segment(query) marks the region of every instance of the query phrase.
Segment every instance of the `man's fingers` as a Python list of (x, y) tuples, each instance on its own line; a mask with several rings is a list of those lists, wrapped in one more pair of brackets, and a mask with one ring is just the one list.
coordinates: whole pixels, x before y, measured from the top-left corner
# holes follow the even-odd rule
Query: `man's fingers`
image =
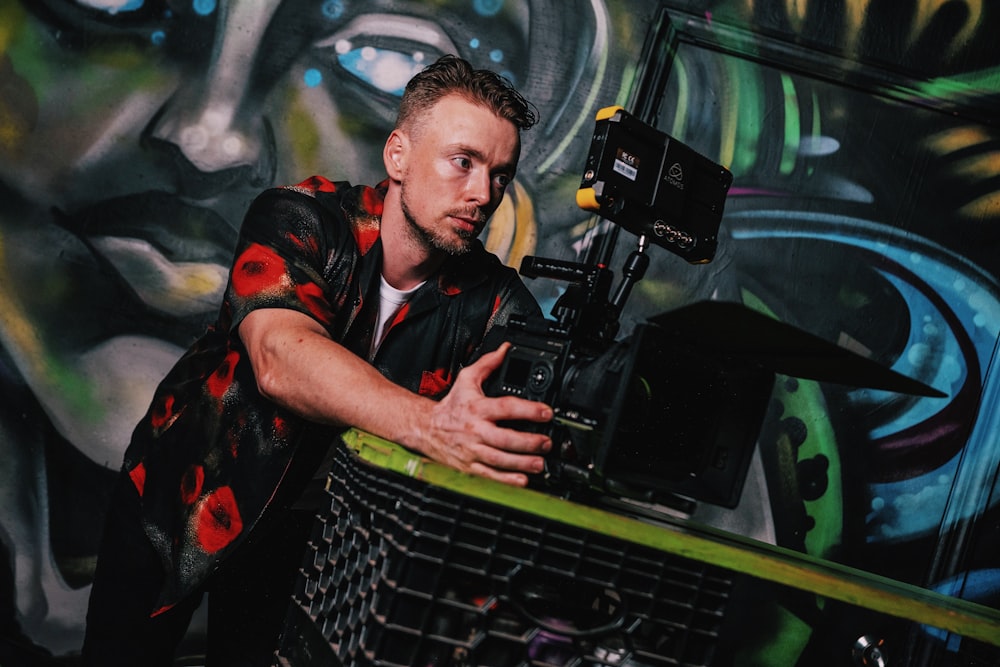
[[(550, 440), (545, 435), (520, 433), (509, 431), (510, 440), (494, 446), (482, 444), (475, 447), (471, 453), (473, 458), (468, 462), (467, 471), (493, 479), (508, 479), (520, 475), (525, 477), (542, 473), (544, 469), (544, 454), (550, 447)], [(501, 440), (506, 440), (506, 436), (501, 436)]]
[(463, 369), (459, 375), (463, 373), (470, 377), (480, 387), (486, 379), (502, 365), (505, 356), (511, 345), (509, 342), (504, 342), (495, 350), (483, 355), (473, 363)]
[(494, 422), (503, 421), (526, 421), (544, 423), (553, 420), (553, 409), (546, 404), (513, 396), (501, 396), (503, 397), (487, 398), (479, 402), (478, 408), (479, 416)]
[(504, 483), (512, 486), (521, 487), (527, 486), (529, 479), (528, 475), (521, 473), (512, 472), (494, 469), (487, 466), (478, 465), (472, 467), (471, 473), (482, 477)]

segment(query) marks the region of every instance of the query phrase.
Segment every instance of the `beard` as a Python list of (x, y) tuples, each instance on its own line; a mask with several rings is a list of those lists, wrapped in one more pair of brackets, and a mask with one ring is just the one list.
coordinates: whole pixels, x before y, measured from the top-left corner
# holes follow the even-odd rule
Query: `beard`
[(419, 222), (413, 214), (408, 204), (407, 189), (404, 182), (400, 191), (400, 205), (404, 218), (408, 224), (416, 241), (426, 248), (455, 256), (467, 253), (471, 248), (474, 241), (485, 222), (485, 214), (478, 208), (447, 211), (445, 215), (477, 220), (480, 224), (478, 230), (465, 230), (442, 226), (436, 227)]

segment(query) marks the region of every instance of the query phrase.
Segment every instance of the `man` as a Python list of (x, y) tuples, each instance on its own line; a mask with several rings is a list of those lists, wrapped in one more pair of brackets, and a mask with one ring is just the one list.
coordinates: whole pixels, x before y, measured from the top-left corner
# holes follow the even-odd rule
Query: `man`
[(486, 398), (480, 385), (501, 363), (505, 349), (489, 352), (468, 367), (489, 329), (514, 313), (538, 313), (537, 305), (514, 271), (486, 252), (476, 239), (514, 175), (520, 151), (520, 131), (534, 124), (534, 113), (524, 99), (499, 76), (447, 55), (410, 80), (382, 156), (389, 179), (371, 189), (314, 177), (296, 187), (270, 190), (258, 197), (246, 215), (219, 319), (163, 380), (142, 423), (135, 430), (109, 516), (92, 592), (83, 657), (85, 665), (171, 664), (175, 648), (204, 592), (209, 592), (209, 664), (269, 664), (311, 523), (311, 512), (286, 509), (308, 505), (301, 493), (339, 431), (347, 425), (363, 428), (465, 472), (520, 486), (543, 467), (542, 455), (552, 446), (547, 436), (498, 427), (501, 420), (548, 421), (553, 414), (548, 406), (511, 397)]

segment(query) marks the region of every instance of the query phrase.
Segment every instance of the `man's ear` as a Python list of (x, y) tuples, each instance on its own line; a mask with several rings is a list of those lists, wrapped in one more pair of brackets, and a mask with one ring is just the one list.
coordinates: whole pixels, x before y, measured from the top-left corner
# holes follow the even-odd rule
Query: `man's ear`
[(393, 180), (400, 181), (405, 171), (409, 145), (408, 137), (397, 129), (393, 129), (386, 141), (383, 152), (384, 165), (388, 176)]

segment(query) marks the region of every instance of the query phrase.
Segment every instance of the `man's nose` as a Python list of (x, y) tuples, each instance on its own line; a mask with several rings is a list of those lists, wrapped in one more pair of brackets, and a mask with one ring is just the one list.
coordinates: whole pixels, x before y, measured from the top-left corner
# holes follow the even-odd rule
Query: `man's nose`
[(256, 100), (247, 99), (252, 89), (250, 83), (263, 35), (280, 1), (272, 0), (230, 3), (224, 19), (219, 22), (216, 48), (206, 76), (183, 84), (154, 117), (142, 135), (146, 145), (161, 151), (172, 160), (181, 191), (194, 197), (208, 197), (237, 185), (267, 186), (273, 181), (276, 161), (274, 135), (268, 120), (260, 114), (248, 109)]
[(478, 168), (473, 170), (469, 178), (467, 186), (467, 195), (469, 202), (481, 207), (490, 204), (493, 198), (492, 177), (488, 170), (482, 168)]

